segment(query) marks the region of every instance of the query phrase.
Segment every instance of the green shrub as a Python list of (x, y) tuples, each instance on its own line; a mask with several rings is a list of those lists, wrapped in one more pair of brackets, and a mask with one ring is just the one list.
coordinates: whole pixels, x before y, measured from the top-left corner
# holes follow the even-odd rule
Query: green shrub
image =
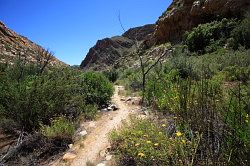
[(0, 110), (1, 118), (5, 118), (12, 119), (27, 131), (33, 131), (39, 129), (40, 124), (48, 125), (51, 123), (51, 119), (62, 116), (66, 116), (74, 121), (81, 112), (92, 118), (97, 111), (94, 109), (84, 109), (86, 105), (90, 108), (90, 104), (97, 105), (99, 106), (108, 102), (113, 93), (113, 89), (112, 85), (102, 74), (90, 72), (84, 73), (81, 71), (68, 68), (64, 68), (44, 70), (43, 73), (35, 72), (36, 66), (31, 64), (27, 64), (23, 61), (19, 61), (13, 65), (6, 68), (0, 76), (1, 80), (0, 85)]
[(88, 72), (87, 72), (83, 74), (82, 79), (83, 79), (81, 85), (83, 88), (84, 86), (83, 93), (83, 94), (86, 98), (86, 104), (97, 104), (99, 107), (108, 103), (106, 102), (110, 100), (114, 90), (112, 85), (105, 76), (100, 73)]
[(233, 46), (236, 50), (240, 45), (243, 46), (248, 49), (249, 47), (250, 49), (250, 27), (249, 29), (250, 25), (250, 17), (247, 18), (241, 21), (239, 25), (232, 31), (231, 35), (233, 39)]
[(229, 81), (241, 81), (245, 83), (249, 80), (250, 80), (250, 66), (246, 67), (231, 66), (224, 69), (224, 71), (226, 76), (226, 80)]
[[(219, 21), (215, 21), (210, 23), (202, 24), (195, 28), (189, 33), (186, 36), (186, 43), (188, 47), (189, 50), (193, 52), (199, 52), (204, 53), (207, 46), (210, 46), (210, 48), (207, 48), (209, 52), (215, 50), (218, 46), (222, 46), (222, 44), (225, 44), (225, 40), (230, 37), (230, 35), (231, 31), (235, 28), (238, 22), (235, 20), (222, 19), (224, 20)], [(218, 40), (220, 40), (219, 39), (224, 41), (218, 42), (214, 42)]]
[[(13, 79), (7, 75), (10, 74), (6, 72), (6, 79), (0, 87), (1, 91), (0, 97), (0, 101), (4, 109), (4, 116), (11, 118), (17, 122), (27, 130), (30, 131), (39, 128), (39, 123), (48, 124), (50, 123), (50, 119), (58, 116), (65, 115), (72, 115), (72, 118), (77, 116), (78, 113), (81, 109), (84, 102), (85, 97), (81, 95), (76, 90), (80, 87), (74, 79), (74, 74), (68, 69), (63, 70), (57, 70), (51, 71), (47, 74), (22, 77), (21, 79)], [(8, 72), (12, 75), (12, 70)]]
[(98, 106), (96, 105), (86, 105), (84, 108), (84, 112), (83, 112), (85, 119), (87, 119), (91, 120), (95, 118), (98, 111)]
[(40, 131), (41, 129), (41, 133), (46, 137), (50, 139), (65, 140), (71, 140), (75, 132), (75, 127), (73, 123), (74, 122), (71, 122), (64, 117), (59, 117), (52, 121), (51, 125), (50, 126), (42, 125)]
[(171, 137), (166, 134), (166, 130), (167, 124), (159, 124), (152, 122), (149, 120), (132, 118), (129, 122), (125, 123), (120, 130), (114, 131), (110, 134), (111, 144), (115, 154), (117, 154), (119, 158), (119, 164), (128, 166), (133, 165), (188, 165), (192, 165), (193, 154), (195, 153), (197, 144), (199, 139), (198, 135), (190, 137), (188, 133), (187, 136), (184, 132), (178, 131)]
[(104, 71), (103, 73), (109, 80), (109, 81), (114, 83), (118, 78), (119, 76), (118, 72), (114, 70), (110, 70), (112, 71)]

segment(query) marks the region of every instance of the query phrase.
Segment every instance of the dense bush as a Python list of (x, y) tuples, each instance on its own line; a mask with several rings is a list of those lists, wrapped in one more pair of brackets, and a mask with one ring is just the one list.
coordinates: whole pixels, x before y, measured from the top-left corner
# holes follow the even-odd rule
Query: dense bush
[(50, 125), (51, 120), (61, 116), (65, 116), (69, 119), (74, 120), (81, 113), (85, 114), (88, 118), (93, 117), (96, 111), (91, 110), (89, 105), (102, 105), (109, 101), (113, 91), (112, 85), (102, 74), (90, 72), (85, 73), (68, 68), (53, 69), (47, 70), (41, 73), (35, 71), (36, 66), (31, 64), (27, 64), (23, 61), (19, 61), (11, 66), (6, 66), (0, 77), (1, 80), (0, 85), (0, 118), (12, 119), (22, 126), (27, 131), (33, 131), (39, 129), (40, 125)]
[[(250, 126), (248, 118), (249, 111), (249, 78), (248, 74), (249, 66), (249, 57), (248, 51), (219, 54), (205, 55), (201, 57), (197, 57), (189, 62), (193, 62), (192, 67), (198, 67), (199, 59), (203, 58), (202, 65), (199, 72), (195, 73), (201, 78), (196, 80), (191, 77), (195, 74), (190, 74), (190, 72), (195, 72), (195, 70), (190, 70), (186, 74), (186, 78), (181, 74), (178, 65), (174, 67), (168, 65), (159, 72), (154, 71), (148, 79), (146, 94), (147, 103), (155, 110), (167, 115), (171, 114), (177, 117), (176, 126), (183, 130), (187, 128), (193, 133), (197, 131), (202, 134), (194, 162), (197, 165), (207, 165), (205, 164), (219, 165), (225, 163), (235, 165), (247, 165), (247, 157), (250, 153), (249, 148), (249, 134)], [(213, 71), (209, 77), (204, 77), (204, 63), (210, 63), (211, 69)], [(241, 81), (246, 84), (238, 90), (237, 83), (232, 83), (225, 86), (223, 81)], [(235, 87), (237, 90), (230, 90)], [(189, 61), (189, 57), (184, 61)], [(242, 60), (242, 64), (237, 62)], [(239, 59), (240, 56), (245, 60)], [(220, 72), (221, 68), (225, 71)], [(224, 59), (223, 61), (218, 59)], [(231, 154), (228, 153), (230, 150)]]
[[(240, 47), (236, 50), (221, 47), (231, 36), (232, 29), (231, 28), (218, 35), (224, 35), (221, 41), (213, 36), (204, 49), (202, 56), (197, 56), (199, 53), (190, 52), (185, 45), (179, 45), (174, 47), (171, 55), (165, 60), (154, 67), (147, 75), (147, 80), (145, 97), (147, 106), (160, 118), (170, 119), (166, 125), (172, 126), (174, 131), (179, 131), (184, 134), (189, 142), (193, 137), (195, 147), (191, 151), (185, 146), (180, 149), (194, 157), (181, 158), (178, 153), (178, 145), (172, 142), (173, 138), (165, 136), (165, 148), (160, 150), (162, 155), (158, 155), (158, 149), (141, 143), (146, 142), (146, 138), (139, 137), (141, 132), (146, 135), (150, 135), (149, 140), (153, 142), (159, 140), (154, 140), (154, 136), (161, 138), (156, 132), (161, 132), (159, 127), (151, 127), (151, 122), (139, 121), (135, 120), (128, 124), (120, 131), (113, 133), (112, 137), (114, 150), (118, 155), (122, 165), (127, 162), (133, 165), (160, 165), (187, 165), (191, 163), (194, 165), (248, 165), (250, 152), (250, 139), (248, 133), (250, 129), (249, 117), (250, 101), (249, 77), (250, 53), (246, 46)], [(140, 74), (140, 71), (133, 69), (129, 69), (121, 74), (128, 85), (132, 83), (135, 79), (128, 79)], [(222, 22), (215, 22), (219, 24), (211, 27), (203, 26), (215, 33), (217, 26), (222, 24)], [(165, 153), (167, 149), (175, 149), (177, 158), (171, 157), (172, 153)], [(157, 119), (156, 125), (159, 125), (161, 119)], [(173, 146), (167, 146), (170, 141)], [(142, 126), (147, 126), (147, 130), (143, 128)], [(165, 160), (160, 160), (163, 155)], [(220, 25), (219, 29), (224, 27)], [(179, 162), (179, 158), (183, 162)], [(206, 51), (209, 49), (213, 51)]]
[(249, 80), (250, 80), (250, 66), (246, 67), (231, 66), (224, 69), (224, 71), (226, 76), (226, 80), (229, 81), (241, 81), (245, 83)]
[(42, 125), (41, 128), (41, 133), (46, 137), (50, 139), (65, 140), (71, 140), (75, 132), (75, 127), (73, 122), (71, 122), (65, 118), (64, 117), (60, 117), (53, 120), (50, 126)]
[(82, 75), (82, 77), (83, 81), (82, 81), (81, 85), (83, 89), (83, 93), (87, 104), (96, 104), (100, 107), (106, 104), (108, 100), (110, 100), (111, 97), (113, 93), (114, 88), (113, 90), (112, 84), (109, 81), (104, 75), (100, 73), (87, 72)]
[[(209, 46), (208, 50), (213, 51), (217, 46), (221, 46), (225, 44), (225, 40), (230, 37), (231, 32), (236, 26), (238, 22), (234, 20), (223, 19), (222, 21), (215, 21), (210, 23), (204, 24), (202, 24), (195, 28), (188, 34), (186, 36), (186, 43), (190, 51), (195, 52), (199, 52), (204, 53), (207, 46)], [(214, 44), (216, 40), (217, 44)]]
[(250, 27), (249, 29), (250, 25), (250, 17), (247, 18), (241, 21), (239, 25), (233, 30), (231, 35), (233, 39), (233, 46), (235, 49), (239, 47), (240, 45), (245, 47), (246, 48), (250, 48)]
[(114, 70), (110, 70), (112, 71), (104, 71), (103, 73), (109, 80), (110, 81), (114, 83), (118, 78), (119, 76), (118, 72)]

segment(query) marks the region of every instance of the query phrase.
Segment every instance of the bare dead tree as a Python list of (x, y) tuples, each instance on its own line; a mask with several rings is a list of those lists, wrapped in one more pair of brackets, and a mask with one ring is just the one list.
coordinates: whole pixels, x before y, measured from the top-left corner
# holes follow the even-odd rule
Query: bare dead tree
[(46, 50), (40, 47), (37, 50), (36, 61), (38, 69), (38, 73), (41, 74), (43, 73), (45, 69), (49, 64), (51, 61), (53, 57), (53, 52), (49, 51), (49, 49), (46, 49)]
[[(161, 61), (168, 53), (168, 52), (172, 50), (171, 46), (169, 49), (164, 49), (163, 53), (156, 57), (155, 61), (150, 65), (148, 65), (149, 59), (145, 60), (144, 59), (145, 54), (148, 47), (146, 43), (147, 42), (144, 42), (140, 43), (137, 39), (136, 34), (133, 41), (136, 48), (135, 54), (136, 52), (136, 54), (139, 58), (140, 63), (140, 67), (142, 79), (142, 106), (146, 105), (145, 104), (145, 100), (146, 82), (146, 78), (148, 74), (154, 67), (158, 65)], [(118, 19), (121, 27), (125, 34), (126, 31), (122, 23), (121, 18), (120, 12), (119, 11)]]

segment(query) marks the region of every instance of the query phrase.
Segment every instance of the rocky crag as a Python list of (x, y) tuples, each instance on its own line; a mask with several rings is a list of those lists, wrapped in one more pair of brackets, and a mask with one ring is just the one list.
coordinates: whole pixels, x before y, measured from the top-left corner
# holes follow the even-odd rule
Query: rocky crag
[(99, 40), (95, 46), (91, 48), (85, 59), (83, 61), (81, 65), (81, 69), (101, 70), (105, 70), (114, 67), (119, 61), (124, 62), (121, 58), (127, 57), (133, 55), (132, 52), (135, 51), (135, 47), (133, 44), (134, 40), (143, 41), (150, 47), (158, 44), (162, 44), (168, 42), (174, 43), (178, 43), (182, 38), (185, 32), (190, 30), (200, 24), (210, 22), (214, 20), (224, 18), (241, 17), (250, 11), (250, 0), (173, 0), (172, 4), (168, 8), (164, 13), (160, 16), (155, 25), (148, 25), (141, 27), (131, 29), (126, 32), (120, 37), (108, 38), (101, 40)]
[[(38, 54), (41, 55), (39, 60), (42, 61), (47, 57), (43, 57), (42, 51), (43, 52), (47, 52), (42, 47), (31, 41), (27, 38), (20, 35), (11, 30), (5, 25), (0, 20), (0, 62), (3, 63), (7, 63), (11, 64), (19, 57), (24, 59), (28, 61), (29, 62), (36, 62), (38, 58)], [(53, 56), (52, 57), (50, 61), (50, 65), (55, 66), (66, 66), (66, 64), (57, 59)]]
[(95, 70), (106, 70), (110, 68), (110, 67), (114, 67), (119, 66), (120, 59), (123, 59), (131, 55), (132, 52), (136, 50), (136, 43), (140, 43), (144, 41), (145, 40), (150, 38), (150, 35), (152, 35), (154, 31), (154, 25), (147, 25), (140, 27), (132, 28), (127, 31), (121, 36), (116, 36), (111, 38), (107, 38), (100, 40), (98, 40), (95, 46), (91, 48), (86, 56), (86, 57), (82, 62), (80, 66), (82, 69)]
[(156, 28), (153, 37), (153, 39), (157, 45), (158, 44), (171, 41), (172, 42), (176, 42), (180, 41), (182, 37), (185, 32), (190, 30), (198, 25), (198, 24), (205, 23), (218, 19), (223, 18), (239, 17), (243, 16), (246, 12), (250, 11), (250, 0), (173, 0), (172, 4), (168, 8), (158, 20), (156, 23)]

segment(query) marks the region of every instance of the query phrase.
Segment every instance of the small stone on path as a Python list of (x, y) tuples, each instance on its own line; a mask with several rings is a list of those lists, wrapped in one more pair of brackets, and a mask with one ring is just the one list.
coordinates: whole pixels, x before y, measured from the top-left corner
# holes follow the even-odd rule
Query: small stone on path
[(83, 137), (88, 134), (87, 133), (87, 132), (88, 131), (84, 130), (80, 132), (79, 135), (79, 136)]
[(105, 164), (104, 163), (100, 163), (95, 166), (105, 166)]
[(105, 157), (106, 161), (108, 161), (112, 159), (112, 155), (108, 155)]
[(66, 153), (63, 157), (63, 160), (72, 160), (76, 158), (77, 157), (76, 154), (69, 152), (70, 153)]

